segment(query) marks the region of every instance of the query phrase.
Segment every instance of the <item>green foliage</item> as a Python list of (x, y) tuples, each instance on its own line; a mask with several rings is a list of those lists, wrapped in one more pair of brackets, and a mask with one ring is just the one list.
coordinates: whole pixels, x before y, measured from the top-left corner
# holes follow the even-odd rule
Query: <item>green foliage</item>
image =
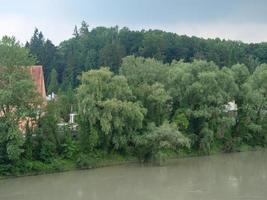
[(165, 89), (163, 84), (158, 83), (152, 84), (154, 85), (141, 84), (134, 89), (134, 93), (136, 97), (142, 104), (147, 110), (146, 121), (149, 122), (155, 122), (157, 126), (158, 125), (161, 125), (165, 119), (169, 116), (171, 109), (171, 105), (172, 99)]
[[(82, 83), (78, 89), (78, 103), (81, 132), (82, 145), (90, 149), (98, 145), (105, 149), (113, 150), (114, 149), (126, 149), (129, 138), (139, 129), (142, 128), (142, 123), (145, 111), (138, 103), (131, 102), (132, 97), (132, 93), (127, 83), (127, 80), (122, 76), (115, 76), (107, 69), (104, 68), (97, 71), (93, 70), (83, 74), (81, 79)], [(89, 142), (86, 146), (85, 141)]]
[(189, 126), (189, 122), (185, 114), (183, 113), (177, 112), (179, 110), (177, 110), (175, 116), (173, 117), (173, 121), (177, 126), (179, 130), (185, 131), (187, 130)]
[(24, 151), (22, 147), (24, 142), (24, 140), (21, 132), (18, 128), (18, 124), (17, 126), (16, 121), (14, 123), (12, 113), (11, 113), (7, 115), (9, 116), (1, 117), (0, 118), (0, 142), (1, 146), (0, 151), (0, 156), (1, 160), (0, 163), (5, 162), (16, 162), (20, 159), (23, 152)]
[(30, 55), (28, 50), (24, 48), (22, 48), (19, 42), (18, 43), (14, 37), (12, 37), (4, 36), (0, 41), (0, 66), (3, 67), (19, 67), (32, 65), (35, 63), (35, 59)]
[(21, 159), (21, 156), (24, 151), (23, 147), (24, 141), (22, 134), (22, 130), (18, 127), (22, 121), (27, 121), (31, 117), (33, 121), (36, 117), (37, 106), (40, 102), (34, 85), (27, 71), (26, 66), (34, 64), (35, 61), (26, 49), (20, 46), (20, 44), (14, 38), (10, 38), (5, 36), (0, 41), (0, 110), (0, 155), (1, 159), (0, 163), (15, 163)]
[(83, 71), (87, 71), (91, 69), (98, 69), (102, 66), (109, 66), (113, 72), (118, 72), (122, 63), (122, 59), (126, 56), (141, 56), (145, 58), (153, 58), (161, 61), (164, 63), (170, 63), (174, 60), (183, 60), (187, 62), (191, 62), (195, 59), (199, 59), (212, 61), (221, 68), (225, 66), (230, 67), (235, 64), (239, 63), (246, 64), (251, 73), (255, 70), (258, 65), (267, 62), (267, 43), (253, 44), (248, 44), (237, 41), (229, 41), (218, 39), (206, 39), (194, 37), (182, 36), (172, 33), (156, 30), (151, 30), (133, 31), (126, 27), (119, 29), (118, 26), (108, 28), (104, 27), (98, 27), (89, 29), (89, 25), (84, 20), (79, 27), (75, 26), (73, 37), (60, 43), (57, 47), (50, 40), (45, 38), (41, 31), (36, 28), (31, 39), (26, 46), (37, 59), (39, 64), (43, 65), (46, 83), (47, 83), (53, 68), (55, 68), (58, 74), (58, 83), (65, 91), (69, 86), (73, 88), (79, 86), (78, 77)]
[(59, 118), (66, 122), (69, 120), (69, 114), (77, 110), (77, 100), (75, 95), (75, 91), (74, 91), (70, 88), (68, 88), (67, 91), (64, 92), (60, 91), (59, 92), (57, 95), (56, 100), (54, 103), (55, 105), (55, 107), (59, 116)]
[(62, 154), (64, 158), (69, 159), (73, 159), (76, 155), (78, 151), (78, 145), (76, 141), (74, 141), (70, 135), (70, 132), (69, 135), (66, 136), (65, 140), (61, 146), (62, 146), (63, 150)]
[(245, 83), (243, 88), (245, 95), (242, 106), (243, 115), (242, 116), (242, 125), (244, 133), (243, 137), (245, 141), (252, 145), (266, 145), (266, 129), (264, 129), (267, 115), (267, 86), (266, 82), (267, 78), (267, 65), (263, 64), (258, 67), (246, 83)]
[(182, 134), (180, 132), (175, 124), (170, 124), (166, 122), (161, 125), (162, 126), (157, 127), (153, 124), (148, 125), (148, 129), (145, 133), (138, 135), (136, 135), (133, 140), (134, 140), (135, 148), (137, 152), (137, 155), (140, 161), (146, 161), (151, 159), (153, 160), (157, 160), (158, 158), (163, 159), (165, 159), (161, 156), (163, 155), (161, 151), (170, 149), (177, 150), (180, 148), (186, 147), (189, 148), (190, 146), (190, 142), (188, 138), (187, 138)]
[(34, 160), (22, 160), (21, 164), (18, 166), (17, 167), (17, 175), (32, 174), (40, 174), (49, 173), (66, 171), (67, 170), (74, 169), (75, 167), (73, 163), (69, 161), (61, 159), (54, 159), (49, 163), (45, 163), (40, 161)]
[[(210, 152), (214, 140), (216, 135), (220, 136), (216, 139), (223, 138), (224, 132), (229, 129), (220, 126), (224, 126), (228, 123), (227, 128), (230, 128), (234, 125), (231, 120), (224, 120), (225, 123), (221, 123), (221, 119), (233, 118), (225, 112), (225, 105), (234, 99), (234, 96), (238, 90), (234, 77), (231, 70), (224, 68), (220, 70), (214, 63), (203, 61), (194, 61), (193, 63), (173, 62), (170, 69), (167, 86), (170, 93), (174, 100), (173, 109), (177, 114), (182, 110), (185, 119), (189, 120), (188, 131), (197, 135), (198, 138), (193, 146), (202, 150), (207, 153)], [(177, 116), (174, 116), (174, 121), (175, 119)]]
[(120, 73), (126, 77), (133, 91), (133, 95), (141, 102), (143, 106), (147, 109), (146, 122), (154, 122), (158, 125), (161, 125), (164, 120), (169, 116), (171, 109), (172, 98), (167, 92), (163, 83), (165, 82), (167, 71), (168, 73), (169, 66), (162, 63), (153, 59), (147, 59), (139, 57), (130, 56), (123, 59), (122, 67), (121, 68)]
[(45, 82), (46, 83), (46, 87), (48, 87), (49, 79), (49, 77), (51, 77), (50, 73), (52, 73), (52, 69), (56, 67), (57, 65), (57, 49), (55, 46), (49, 39), (45, 40), (44, 36), (41, 31), (40, 31), (36, 28), (32, 37), (29, 43), (28, 41), (25, 46), (29, 50), (31, 54), (35, 56), (37, 60), (37, 64), (41, 65), (43, 66)]
[(56, 105), (53, 101), (47, 105), (46, 112), (38, 121), (38, 123), (35, 131), (37, 143), (36, 150), (36, 154), (37, 159), (39, 159), (45, 162), (50, 162), (51, 160), (52, 159), (56, 157), (58, 153), (58, 148), (61, 144), (59, 134), (57, 127), (58, 119), (58, 114), (56, 109)]
[(44, 162), (51, 162), (51, 159), (56, 157), (56, 145), (50, 141), (44, 138), (44, 141), (40, 141), (39, 146), (38, 159), (39, 159)]
[(164, 83), (166, 76), (167, 71), (168, 73), (168, 65), (163, 64), (161, 61), (158, 61), (154, 59), (146, 59), (142, 57), (140, 57), (128, 56), (123, 59), (123, 62), (120, 70), (120, 74), (124, 75), (127, 78), (128, 82), (131, 86), (135, 86), (135, 87), (140, 84), (146, 84), (151, 85), (157, 82), (162, 83)]
[(77, 167), (81, 169), (84, 169), (93, 168), (97, 166), (97, 161), (95, 157), (91, 155), (81, 154), (80, 154), (77, 159), (76, 162)]
[(57, 93), (58, 89), (57, 75), (57, 71), (53, 68), (51, 73), (50, 74), (49, 81), (48, 90), (48, 94), (51, 94), (53, 91), (53, 93)]
[(200, 136), (199, 146), (200, 150), (207, 154), (209, 154), (211, 152), (211, 148), (214, 142), (214, 134), (213, 130), (212, 130), (209, 128), (207, 123), (206, 122), (203, 126), (203, 128), (201, 129), (199, 134)]
[[(81, 28), (75, 28), (74, 37), (55, 46), (36, 29), (30, 43), (25, 44), (28, 50), (22, 47), (14, 38), (4, 37), (0, 43), (0, 174), (8, 175), (12, 174), (50, 172), (75, 168), (92, 168), (113, 160), (122, 160), (135, 155), (141, 161), (155, 161), (160, 162), (171, 155), (182, 153), (193, 155), (220, 152), (240, 151), (267, 145), (267, 64), (260, 64), (267, 61), (266, 44), (253, 44), (249, 45), (239, 42), (200, 39), (195, 37), (182, 36), (157, 30), (141, 31), (131, 31), (126, 28), (110, 27), (112, 28), (99, 27), (89, 30), (87, 22), (83, 22)], [(30, 55), (29, 50), (37, 59), (37, 64), (44, 64), (46, 85), (48, 84), (48, 92), (57, 92), (57, 99), (42, 106), (26, 67), (35, 64), (36, 60)], [(77, 131), (73, 131), (71, 124), (59, 129), (58, 123), (69, 121), (69, 113), (77, 111)], [(237, 105), (237, 109), (229, 109), (229, 103)], [(23, 130), (19, 126), (21, 122), (25, 122), (26, 126)], [(101, 64), (110, 68), (100, 68)]]
[(104, 66), (109, 66), (113, 72), (118, 72), (119, 68), (119, 67), (121, 64), (122, 59), (125, 55), (125, 52), (123, 48), (120, 44), (107, 44), (102, 50), (101, 48), (100, 55), (101, 65)]

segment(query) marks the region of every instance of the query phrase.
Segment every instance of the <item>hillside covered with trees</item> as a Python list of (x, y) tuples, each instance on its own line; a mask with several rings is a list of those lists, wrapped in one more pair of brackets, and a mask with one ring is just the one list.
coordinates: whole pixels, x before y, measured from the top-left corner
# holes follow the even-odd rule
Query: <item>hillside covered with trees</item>
[[(80, 28), (75, 27), (73, 37), (60, 43), (57, 47), (50, 40), (45, 38), (41, 31), (36, 29), (30, 41), (26, 43), (26, 46), (37, 59), (38, 64), (44, 65), (45, 77), (48, 90), (54, 89), (56, 83), (58, 89), (66, 90), (69, 87), (74, 88), (79, 85), (79, 81), (77, 77), (84, 71), (92, 69), (98, 69), (103, 66), (109, 67), (112, 72), (118, 73), (124, 57), (131, 55), (147, 58), (153, 58), (164, 63), (170, 63), (174, 60), (183, 60), (186, 62), (191, 62), (196, 59), (212, 61), (221, 68), (225, 66), (230, 67), (236, 63), (244, 64), (248, 67), (250, 72), (254, 71), (257, 65), (267, 62), (267, 43), (248, 44), (238, 41), (229, 41), (218, 39), (205, 39), (194, 37), (182, 36), (172, 33), (156, 30), (151, 30), (133, 31), (125, 27), (121, 29), (117, 27), (98, 27), (90, 29), (89, 25), (83, 21)], [(50, 87), (49, 82), (52, 82)]]
[[(89, 31), (87, 23), (83, 23), (80, 29), (75, 28), (74, 37), (63, 42), (58, 46), (53, 45), (51, 41), (45, 39), (41, 32), (36, 30), (30, 42), (22, 47), (14, 38), (4, 37), (0, 42), (0, 64), (1, 68), (0, 91), (0, 175), (7, 175), (60, 171), (68, 169), (95, 167), (111, 160), (126, 160), (136, 158), (141, 162), (152, 161), (160, 161), (171, 156), (204, 155), (219, 152), (233, 152), (267, 146), (267, 80), (267, 43), (253, 44), (215, 39), (206, 40), (194, 37), (181, 36), (161, 31), (132, 31), (125, 29), (99, 27)], [(34, 64), (43, 64), (48, 92), (54, 92), (58, 94), (57, 100), (49, 102), (44, 106), (36, 106), (42, 104), (34, 91), (32, 81), (21, 66), (27, 66)], [(71, 110), (77, 111), (78, 134), (74, 136), (68, 127), (60, 129), (58, 124), (67, 120)], [(34, 121), (35, 126), (27, 125), (24, 134), (18, 123), (22, 119)], [(228, 102), (235, 102), (238, 109), (227, 109)]]

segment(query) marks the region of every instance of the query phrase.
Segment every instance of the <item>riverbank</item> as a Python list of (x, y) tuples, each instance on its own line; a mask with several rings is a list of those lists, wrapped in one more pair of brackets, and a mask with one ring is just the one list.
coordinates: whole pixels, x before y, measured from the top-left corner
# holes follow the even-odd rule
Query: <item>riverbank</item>
[[(128, 164), (133, 163), (137, 163), (139, 162), (137, 158), (132, 156), (124, 156), (117, 154), (111, 154), (105, 156), (101, 158), (88, 158), (84, 157), (79, 160), (69, 160), (61, 158), (55, 159), (49, 163), (45, 163), (38, 161), (25, 161), (24, 168), (19, 173), (18, 171), (13, 174), (4, 175), (0, 176), (0, 179), (12, 178), (30, 176), (58, 173), (77, 170), (85, 170), (97, 168), (108, 167)], [(201, 154), (195, 151), (187, 152), (189, 151), (181, 151), (177, 152), (169, 151), (163, 153), (164, 157), (160, 159), (153, 163), (153, 164), (157, 165), (161, 165), (167, 163), (171, 160), (193, 157), (199, 157), (215, 155), (222, 154), (226, 154), (226, 153), (222, 151), (217, 149), (218, 150), (214, 150), (209, 154)], [(258, 151), (265, 149), (259, 146), (254, 148), (249, 146), (245, 146), (233, 152), (227, 154), (235, 153), (241, 152)]]
[[(23, 167), (20, 167), (20, 171), (14, 171), (13, 174), (9, 174), (0, 176), (0, 179), (12, 178), (29, 176), (33, 176), (47, 174), (58, 173), (76, 170), (84, 170), (105, 167), (132, 163), (136, 163), (138, 162), (137, 158), (129, 156), (123, 156), (116, 154), (111, 154), (101, 158), (90, 158), (86, 159), (86, 158), (72, 160), (60, 158), (54, 159), (51, 162), (47, 163), (42, 162), (38, 161), (24, 161), (24, 163)], [(4, 168), (2, 167), (0, 166), (0, 168)]]

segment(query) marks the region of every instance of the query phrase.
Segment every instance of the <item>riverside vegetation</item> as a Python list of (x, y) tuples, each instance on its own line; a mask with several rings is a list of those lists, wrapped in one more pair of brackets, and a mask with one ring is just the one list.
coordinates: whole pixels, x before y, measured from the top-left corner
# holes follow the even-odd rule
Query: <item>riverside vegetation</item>
[[(30, 42), (23, 46), (13, 38), (3, 37), (0, 43), (0, 175), (5, 176), (60, 171), (78, 168), (91, 168), (115, 162), (137, 159), (141, 162), (160, 161), (171, 156), (188, 155), (204, 155), (216, 152), (231, 152), (267, 146), (267, 71), (265, 43), (250, 45), (238, 42), (192, 38), (159, 31), (147, 31), (136, 32), (125, 29), (99, 27), (90, 31), (84, 21), (79, 31), (75, 28), (74, 37), (62, 43), (57, 47), (48, 40), (44, 40), (42, 33), (36, 30)], [(34, 89), (34, 85), (24, 67), (35, 64), (43, 64), (48, 92), (56, 92), (58, 96), (56, 101), (48, 102), (46, 106), (38, 106), (43, 104)], [(75, 138), (69, 129), (59, 129), (58, 125), (62, 120), (67, 121), (71, 110), (77, 111), (78, 134)], [(237, 111), (228, 111), (225, 106), (234, 100), (237, 105)], [(28, 122), (23, 134), (19, 126), (21, 120)], [(232, 47), (230, 52), (228, 47)]]

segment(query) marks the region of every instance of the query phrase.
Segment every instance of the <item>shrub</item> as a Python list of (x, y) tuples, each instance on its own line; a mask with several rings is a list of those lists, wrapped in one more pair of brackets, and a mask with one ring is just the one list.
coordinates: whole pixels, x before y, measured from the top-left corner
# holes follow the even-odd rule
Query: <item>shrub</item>
[(81, 169), (94, 168), (97, 166), (97, 159), (92, 156), (81, 153), (82, 154), (79, 154), (76, 160), (76, 166)]
[(189, 147), (190, 145), (189, 139), (183, 135), (179, 132), (176, 125), (165, 122), (164, 124), (159, 127), (157, 127), (153, 124), (151, 124), (148, 130), (145, 134), (139, 135), (134, 138), (136, 153), (140, 161), (142, 162), (151, 160), (154, 161), (162, 160), (164, 157), (164, 153), (161, 151), (165, 150), (172, 149), (176, 150), (182, 147)]

